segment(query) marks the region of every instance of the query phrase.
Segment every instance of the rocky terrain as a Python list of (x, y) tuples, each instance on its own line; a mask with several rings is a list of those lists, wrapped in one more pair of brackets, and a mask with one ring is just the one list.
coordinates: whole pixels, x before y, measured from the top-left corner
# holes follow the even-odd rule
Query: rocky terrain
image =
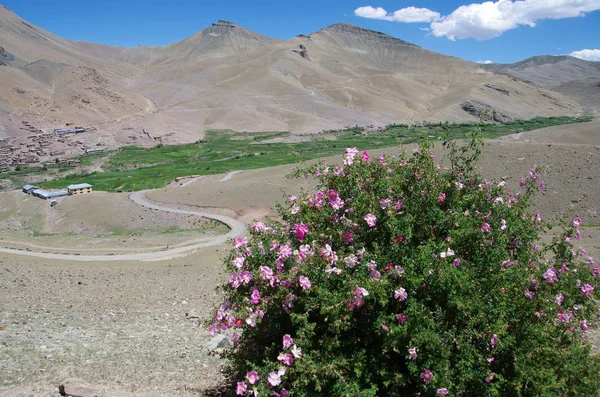
[[(202, 325), (219, 299), (219, 291), (215, 288), (225, 277), (220, 262), (228, 250), (227, 245), (201, 249), (186, 257), (152, 261), (76, 262), (0, 254), (0, 396), (59, 396), (59, 385), (64, 384), (67, 393), (84, 396), (124, 397), (135, 396), (209, 396), (222, 379), (218, 357), (226, 341), (211, 337)], [(545, 218), (580, 216), (584, 223), (581, 243), (594, 258), (600, 256), (600, 193), (596, 182), (600, 176), (596, 165), (600, 159), (600, 139), (588, 129), (560, 125), (538, 143), (532, 142), (532, 133), (486, 143), (480, 165), (485, 176), (504, 179), (514, 188), (533, 165), (545, 165), (546, 189), (538, 194), (535, 205)], [(151, 192), (148, 199), (168, 205), (208, 209), (230, 215), (246, 222), (275, 215), (275, 204), (284, 200), (284, 193), (297, 194), (303, 189), (313, 189), (312, 180), (291, 180), (284, 178), (294, 166), (289, 165), (230, 174), (228, 179), (218, 175), (175, 183), (169, 187)], [(134, 209), (120, 199), (118, 194), (101, 194), (94, 198), (96, 205), (115, 213), (104, 220), (100, 212), (89, 216), (91, 222), (101, 228), (103, 220), (113, 225), (135, 223), (136, 228), (143, 225), (140, 214), (151, 228), (153, 218), (170, 226), (175, 220), (163, 214), (150, 215), (142, 209)], [(59, 228), (76, 227), (85, 219), (86, 213), (80, 202), (66, 203)], [(42, 200), (26, 204), (3, 192), (2, 208), (12, 209), (19, 201), (23, 216)], [(19, 216), (14, 212), (0, 220), (0, 227), (6, 235)], [(590, 337), (598, 352), (600, 341), (596, 333)], [(125, 239), (130, 246), (136, 246), (136, 235)], [(436, 153), (443, 163), (444, 152), (438, 147)], [(398, 153), (399, 148), (387, 148), (386, 153)], [(189, 220), (184, 217), (179, 219), (183, 228)], [(569, 139), (577, 139), (578, 144), (563, 143)], [(339, 163), (340, 157), (328, 160)]]

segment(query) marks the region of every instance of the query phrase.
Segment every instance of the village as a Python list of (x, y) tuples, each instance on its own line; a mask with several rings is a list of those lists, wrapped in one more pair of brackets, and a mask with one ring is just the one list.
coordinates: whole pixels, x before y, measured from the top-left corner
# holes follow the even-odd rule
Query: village
[[(79, 165), (81, 161), (75, 157), (103, 152), (114, 148), (114, 143), (111, 139), (107, 139), (108, 134), (101, 134), (97, 126), (81, 126), (66, 122), (65, 127), (41, 128), (30, 121), (22, 120), (18, 126), (14, 126), (6, 133), (0, 136), (0, 173), (17, 170), (21, 167), (28, 167), (35, 166), (47, 168), (54, 168)], [(147, 145), (154, 144), (157, 140), (161, 143), (161, 137), (153, 137), (144, 129), (140, 127), (124, 127), (121, 132), (123, 136), (123, 143)]]
[(66, 190), (49, 190), (37, 187), (37, 186), (29, 184), (22, 186), (22, 192), (26, 194), (30, 194), (35, 197), (45, 200), (51, 199), (50, 206), (53, 207), (57, 204), (56, 198), (60, 197), (78, 195), (84, 194), (88, 194), (92, 193), (92, 185), (85, 183), (78, 184), (74, 184), (68, 185)]

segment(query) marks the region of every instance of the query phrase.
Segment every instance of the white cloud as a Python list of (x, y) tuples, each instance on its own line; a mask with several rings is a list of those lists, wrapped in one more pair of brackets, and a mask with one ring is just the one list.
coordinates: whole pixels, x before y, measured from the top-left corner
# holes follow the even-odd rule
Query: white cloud
[(589, 61), (593, 61), (600, 62), (600, 49), (582, 49), (584, 50), (575, 51), (569, 54), (571, 56), (585, 60)]
[(441, 19), (441, 14), (437, 12), (430, 10), (426, 8), (417, 8), (412, 6), (395, 11), (392, 15), (393, 20), (397, 22), (413, 23), (422, 22), (432, 22)]
[(476, 63), (481, 64), (493, 64), (494, 62), (490, 60), (478, 60), (480, 61), (476, 61)]
[(372, 19), (386, 19), (387, 14), (386, 10), (380, 7), (376, 8), (369, 6), (363, 6), (365, 7), (360, 7), (355, 10), (354, 13), (357, 16)]
[(559, 19), (577, 17), (583, 17), (585, 13), (600, 10), (600, 0), (498, 0), (460, 6), (447, 16), (442, 16), (437, 12), (424, 8), (407, 7), (391, 13), (380, 7), (376, 8), (369, 6), (361, 7), (355, 10), (355, 15), (368, 18), (399, 22), (431, 22), (430, 27), (433, 34), (438, 37), (446, 37), (451, 40), (473, 38), (480, 40), (487, 40), (501, 35), (507, 31), (524, 25), (534, 27), (538, 21), (546, 19)]
[(424, 8), (409, 7), (398, 10), (392, 13), (389, 13), (381, 7), (364, 6), (358, 8), (353, 12), (357, 16), (372, 19), (379, 19), (388, 21), (410, 23), (423, 22), (427, 22), (427, 23), (441, 19), (441, 14), (437, 12)]

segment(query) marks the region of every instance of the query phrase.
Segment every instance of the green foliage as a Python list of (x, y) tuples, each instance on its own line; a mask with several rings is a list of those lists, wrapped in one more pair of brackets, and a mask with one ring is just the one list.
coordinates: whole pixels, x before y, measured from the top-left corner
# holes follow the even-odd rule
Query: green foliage
[(280, 211), (282, 223), (254, 223), (250, 239), (238, 238), (225, 264), (231, 274), (223, 287), (225, 298), (209, 328), (212, 333), (233, 329), (234, 346), (227, 354), (238, 395), (314, 396), (433, 396), (438, 395), (489, 396), (597, 396), (600, 389), (600, 358), (591, 356), (587, 333), (598, 326), (599, 269), (583, 249), (576, 250), (572, 243), (579, 238), (581, 222), (577, 217), (552, 241), (542, 245), (539, 238), (550, 226), (529, 210), (532, 196), (542, 183), (538, 169), (522, 180), (520, 193), (512, 191), (502, 182), (484, 180), (475, 169), (482, 143), (476, 138), (462, 147), (450, 141), (449, 169), (436, 167), (428, 140), (411, 156), (373, 158), (348, 148), (342, 166), (332, 167), (322, 165), (299, 171), (298, 175), (313, 174), (320, 180), (319, 191), (292, 198)]
[[(119, 190), (159, 188), (175, 178), (190, 175), (207, 175), (239, 170), (261, 168), (336, 155), (340, 148), (358, 146), (370, 149), (396, 146), (400, 144), (416, 142), (423, 134), (435, 139), (465, 139), (474, 127), (473, 123), (450, 124), (446, 123), (425, 123), (421, 125), (392, 124), (384, 128), (369, 131), (357, 125), (343, 130), (327, 131), (311, 136), (307, 141), (292, 143), (274, 142), (270, 139), (288, 137), (290, 133), (282, 132), (256, 133), (225, 131), (208, 131), (204, 139), (191, 144), (179, 145), (157, 145), (151, 148), (128, 146), (111, 153), (96, 153), (80, 157), (81, 165), (90, 165), (93, 160), (107, 156), (111, 157), (102, 167), (104, 171), (95, 175), (75, 174), (47, 183), (48, 187), (60, 188), (72, 183), (80, 183), (83, 178), (97, 190), (114, 191)], [(563, 117), (549, 117), (499, 124), (479, 124), (484, 138), (490, 139), (513, 133), (528, 131), (548, 126), (589, 121), (591, 118)], [(24, 166), (24, 172), (30, 174), (40, 171)]]

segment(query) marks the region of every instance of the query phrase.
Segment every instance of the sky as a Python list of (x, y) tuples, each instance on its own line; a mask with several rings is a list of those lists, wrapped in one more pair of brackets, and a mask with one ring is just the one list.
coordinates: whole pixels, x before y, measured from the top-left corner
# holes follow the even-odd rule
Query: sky
[(413, 0), (409, 1), (369, 0), (309, 0), (297, 1), (267, 0), (225, 0), (217, 1), (195, 0), (95, 0), (1, 0), (3, 4), (25, 20), (64, 38), (128, 47), (143, 45), (162, 46), (181, 40), (221, 19), (233, 22), (267, 36), (288, 39), (300, 33), (309, 34), (335, 23), (344, 22), (383, 32), (418, 45), (430, 50), (476, 62), (512, 63), (536, 55), (571, 55), (590, 60), (600, 61), (600, 0), (501, 0), (473, 3), (463, 0)]

